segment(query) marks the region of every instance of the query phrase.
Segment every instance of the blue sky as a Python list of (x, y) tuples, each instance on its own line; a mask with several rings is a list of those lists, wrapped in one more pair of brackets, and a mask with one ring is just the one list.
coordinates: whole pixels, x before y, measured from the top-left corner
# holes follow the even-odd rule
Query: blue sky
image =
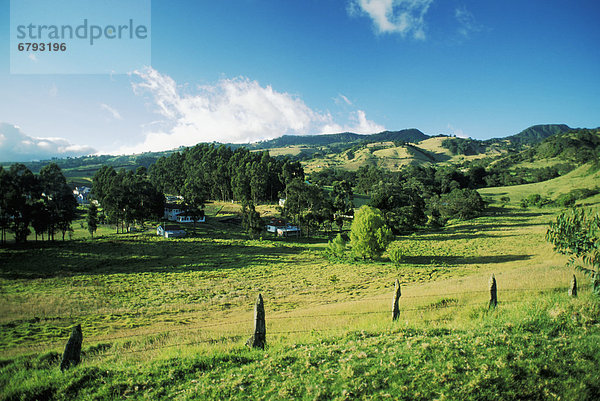
[(37, 158), (88, 153), (125, 153), (167, 149), (203, 141), (244, 142), (266, 139), (285, 134), (311, 134), (347, 131), (366, 133), (415, 127), (432, 136), (441, 133), (484, 139), (512, 135), (534, 124), (565, 123), (573, 127), (595, 127), (600, 126), (600, 2), (580, 1), (331, 0), (301, 0), (152, 1), (151, 46), (151, 66), (140, 66), (127, 74), (10, 74), (10, 1), (0, 1), (0, 65), (0, 160)]

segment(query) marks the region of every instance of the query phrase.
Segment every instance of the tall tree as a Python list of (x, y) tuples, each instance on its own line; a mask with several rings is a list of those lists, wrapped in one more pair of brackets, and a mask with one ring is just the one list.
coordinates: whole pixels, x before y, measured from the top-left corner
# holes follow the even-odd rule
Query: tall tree
[(90, 234), (93, 239), (93, 237), (95, 232), (96, 232), (98, 225), (98, 211), (96, 206), (94, 202), (91, 202), (89, 206), (88, 205), (88, 210), (86, 220), (88, 231)]
[(62, 232), (62, 239), (64, 240), (65, 234), (71, 230), (71, 224), (76, 216), (77, 203), (73, 195), (72, 189), (68, 185), (64, 176), (59, 166), (55, 163), (51, 163), (40, 169), (40, 182), (44, 199), (46, 203), (50, 218), (49, 233), (53, 237), (56, 228)]

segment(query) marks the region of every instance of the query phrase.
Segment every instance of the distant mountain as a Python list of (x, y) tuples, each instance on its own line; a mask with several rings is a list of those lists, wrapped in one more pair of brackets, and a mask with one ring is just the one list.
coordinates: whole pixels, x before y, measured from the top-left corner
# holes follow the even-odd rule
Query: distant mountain
[(544, 125), (534, 125), (524, 130), (517, 134), (503, 138), (505, 140), (510, 140), (515, 146), (524, 145), (532, 145), (540, 143), (549, 137), (554, 135), (572, 130), (570, 127), (564, 124), (548, 124)]
[(286, 135), (270, 140), (253, 143), (245, 146), (254, 149), (267, 149), (298, 145), (317, 146), (326, 146), (338, 143), (367, 142), (393, 141), (410, 142), (418, 142), (430, 137), (417, 129), (406, 129), (398, 131), (385, 131), (380, 133), (368, 135), (357, 134), (348, 132), (333, 134), (309, 135)]

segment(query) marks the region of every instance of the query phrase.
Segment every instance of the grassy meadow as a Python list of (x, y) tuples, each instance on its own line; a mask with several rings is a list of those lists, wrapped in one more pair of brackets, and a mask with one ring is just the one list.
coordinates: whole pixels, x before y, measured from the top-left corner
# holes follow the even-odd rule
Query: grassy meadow
[[(600, 302), (591, 295), (587, 279), (578, 274), (580, 297), (573, 299), (566, 294), (573, 272), (565, 267), (566, 257), (555, 253), (543, 237), (558, 208), (517, 208), (519, 195), (528, 189), (512, 187), (482, 190), (482, 195), (493, 199), (508, 193), (512, 203), (503, 208), (493, 205), (482, 218), (451, 223), (445, 228), (396, 238), (405, 252), (401, 265), (393, 265), (385, 253), (381, 259), (370, 262), (328, 259), (324, 251), (332, 232), (309, 238), (283, 240), (267, 235), (259, 240), (249, 240), (232, 217), (239, 205), (209, 204), (207, 224), (198, 224), (195, 237), (167, 240), (147, 232), (115, 235), (110, 227), (92, 240), (81, 230), (72, 241), (0, 247), (0, 400), (65, 399), (375, 399), (440, 400), (473, 399), (591, 400), (600, 398)], [(253, 304), (259, 292), (265, 299), (268, 348), (262, 352), (243, 345), (253, 330)], [(84, 340), (81, 365), (62, 373), (57, 365), (73, 325), (82, 324)], [(396, 278), (401, 282), (400, 319), (391, 322), (392, 295)], [(499, 307), (489, 311), (489, 278), (493, 272), (498, 282)], [(563, 182), (545, 183), (546, 190), (576, 184), (577, 169)], [(276, 213), (275, 206), (264, 206), (260, 213)]]

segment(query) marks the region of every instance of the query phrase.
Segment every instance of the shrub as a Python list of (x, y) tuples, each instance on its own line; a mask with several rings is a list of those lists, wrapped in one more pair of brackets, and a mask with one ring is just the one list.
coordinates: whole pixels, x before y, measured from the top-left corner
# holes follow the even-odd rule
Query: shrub
[(381, 255), (393, 237), (391, 231), (385, 224), (384, 218), (378, 209), (365, 205), (360, 208), (356, 213), (352, 224), (350, 233), (352, 252), (356, 258), (371, 259)]
[(327, 251), (326, 251), (329, 256), (335, 258), (340, 259), (344, 258), (345, 254), (346, 246), (346, 242), (339, 233), (334, 239), (328, 242)]
[(402, 246), (401, 246), (399, 242), (393, 242), (388, 246), (387, 251), (390, 259), (394, 264), (397, 267), (399, 267), (402, 261), (403, 256), (404, 254), (404, 250)]

